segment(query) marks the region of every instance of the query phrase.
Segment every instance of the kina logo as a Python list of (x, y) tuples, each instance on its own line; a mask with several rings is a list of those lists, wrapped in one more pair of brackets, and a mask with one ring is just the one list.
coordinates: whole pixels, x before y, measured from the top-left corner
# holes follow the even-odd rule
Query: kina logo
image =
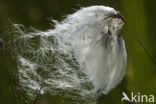
[(142, 94), (139, 92), (137, 93), (131, 92), (131, 96), (129, 97), (124, 91), (122, 94), (123, 96), (121, 100), (121, 102), (125, 101), (132, 102), (141, 102), (139, 103), (143, 102), (147, 102), (150, 103), (154, 102), (154, 95), (150, 95)]

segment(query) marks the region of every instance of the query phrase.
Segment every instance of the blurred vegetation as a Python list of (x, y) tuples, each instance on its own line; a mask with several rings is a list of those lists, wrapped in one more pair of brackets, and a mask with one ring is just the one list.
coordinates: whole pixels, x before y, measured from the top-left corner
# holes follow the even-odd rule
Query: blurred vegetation
[[(155, 27), (156, 21), (155, 22), (156, 15), (155, 8), (156, 4), (156, 0), (0, 0), (0, 43), (0, 100), (0, 104), (25, 104), (19, 96), (20, 92), (16, 89), (20, 87), (17, 85), (16, 66), (16, 60), (11, 60), (13, 55), (13, 51), (11, 55), (7, 48), (7, 44), (5, 44), (10, 37), (3, 34), (2, 29), (9, 25), (8, 18), (9, 18), (15, 23), (19, 24), (23, 24), (26, 26), (32, 26), (36, 28), (41, 30), (45, 30), (49, 28), (52, 28), (49, 20), (52, 19), (61, 20), (68, 14), (72, 13), (81, 7), (84, 7), (94, 5), (107, 5), (113, 7), (117, 10), (121, 11), (121, 12), (126, 19), (128, 23), (136, 33), (137, 35), (142, 41), (155, 58), (156, 56), (156, 46), (155, 48), (156, 31)], [(135, 92), (139, 92), (142, 94), (152, 94), (156, 96), (156, 67), (152, 61), (145, 52), (141, 46), (136, 40), (126, 25), (124, 26), (123, 32), (123, 36), (125, 40), (128, 54), (128, 60), (127, 71), (126, 75), (121, 83), (107, 95), (101, 96), (98, 100), (99, 104), (121, 104), (121, 99), (123, 90), (129, 94), (133, 91)], [(63, 104), (64, 99), (60, 96), (55, 96), (43, 95), (45, 96), (40, 96), (39, 100), (40, 104)], [(3, 43), (1, 39), (5, 40)]]

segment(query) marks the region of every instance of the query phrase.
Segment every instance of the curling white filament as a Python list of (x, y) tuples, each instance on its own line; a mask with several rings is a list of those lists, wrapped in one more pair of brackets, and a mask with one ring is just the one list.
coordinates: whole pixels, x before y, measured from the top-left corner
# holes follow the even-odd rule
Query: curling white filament
[(102, 6), (90, 6), (92, 7), (83, 8), (79, 10), (75, 13), (69, 16), (64, 20), (60, 23), (56, 22), (55, 29), (44, 32), (33, 30), (26, 32), (22, 30), (21, 26), (15, 24), (16, 32), (15, 40), (19, 62), (18, 66), (19, 70), (19, 77), (23, 88), (27, 91), (29, 95), (32, 95), (36, 90), (41, 89), (41, 93), (47, 92), (53, 94), (60, 94), (60, 90), (69, 93), (69, 95), (65, 95), (70, 97), (70, 93), (74, 96), (81, 96), (85, 97), (93, 95), (99, 92), (106, 94), (119, 83), (122, 79), (125, 73), (126, 63), (126, 53), (125, 46), (124, 42), (122, 38), (117, 32), (122, 28), (123, 23), (121, 19), (117, 18), (106, 18), (111, 14), (116, 14), (117, 12), (113, 8)]

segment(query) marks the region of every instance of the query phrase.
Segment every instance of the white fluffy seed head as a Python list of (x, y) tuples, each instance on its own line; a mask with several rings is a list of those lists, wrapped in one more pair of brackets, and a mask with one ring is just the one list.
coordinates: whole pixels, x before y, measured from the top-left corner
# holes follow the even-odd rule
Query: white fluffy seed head
[[(123, 77), (125, 73), (126, 61), (126, 52), (124, 42), (122, 38), (117, 33), (122, 27), (123, 23), (120, 19), (114, 18), (106, 18), (111, 14), (115, 14), (118, 12), (111, 7), (101, 6), (90, 6), (92, 7), (83, 8), (71, 15), (67, 16), (67, 18), (61, 22), (56, 22), (55, 29), (52, 29), (45, 32), (34, 30), (34, 29), (29, 32), (23, 31), (19, 25), (15, 25), (16, 31), (13, 31), (17, 34), (15, 37), (16, 47), (19, 61), (18, 65), (19, 71), (19, 77), (22, 85), (25, 90), (31, 95), (42, 86), (42, 93), (48, 92), (52, 94), (59, 94), (60, 92), (55, 89), (57, 89), (65, 91), (69, 93), (69, 98), (75, 91), (77, 100), (86, 97), (92, 98), (95, 93), (99, 90), (106, 94), (120, 82)], [(108, 34), (109, 29), (112, 34)], [(22, 64), (26, 62), (28, 64)]]

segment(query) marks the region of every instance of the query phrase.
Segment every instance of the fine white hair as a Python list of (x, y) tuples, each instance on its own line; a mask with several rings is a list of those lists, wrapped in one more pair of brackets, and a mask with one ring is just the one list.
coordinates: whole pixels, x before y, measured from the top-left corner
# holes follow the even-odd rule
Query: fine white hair
[[(29, 95), (33, 95), (36, 90), (42, 88), (41, 93), (48, 92), (52, 94), (59, 94), (58, 89), (68, 92), (69, 94), (76, 90), (75, 96), (79, 96), (93, 95), (99, 92), (106, 94), (119, 83), (122, 79), (125, 73), (126, 63), (126, 54), (125, 45), (122, 37), (118, 35), (118, 30), (122, 29), (123, 22), (121, 19), (111, 18), (107, 18), (111, 14), (117, 14), (117, 11), (110, 7), (102, 6), (92, 6), (90, 7), (82, 8), (73, 14), (69, 15), (61, 22), (55, 21), (55, 28), (49, 30), (45, 32), (33, 29), (32, 29), (27, 32), (21, 29), (24, 27), (20, 25), (14, 25), (15, 27), (14, 35), (15, 33), (16, 52), (18, 56), (19, 63), (18, 64), (20, 81), (23, 87)], [(76, 98), (82, 98), (78, 97)]]

